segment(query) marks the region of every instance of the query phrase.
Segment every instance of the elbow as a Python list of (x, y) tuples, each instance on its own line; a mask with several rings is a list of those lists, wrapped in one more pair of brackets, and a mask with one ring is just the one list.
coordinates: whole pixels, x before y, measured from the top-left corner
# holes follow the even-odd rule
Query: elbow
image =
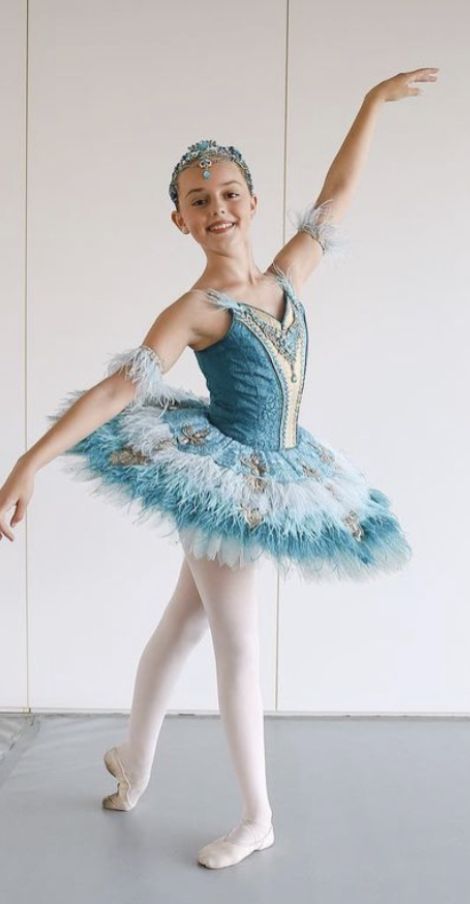
[(134, 400), (137, 390), (135, 383), (129, 379), (121, 372), (115, 372), (97, 384), (96, 388), (100, 390), (107, 399), (111, 400), (111, 403), (116, 405), (118, 411)]

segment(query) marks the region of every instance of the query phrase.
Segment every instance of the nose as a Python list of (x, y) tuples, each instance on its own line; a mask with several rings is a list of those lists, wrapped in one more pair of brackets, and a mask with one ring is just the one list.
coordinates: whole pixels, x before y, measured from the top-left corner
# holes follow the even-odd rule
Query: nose
[(216, 212), (220, 210), (224, 210), (225, 208), (223, 193), (214, 193), (210, 202), (209, 206), (212, 207), (213, 212)]

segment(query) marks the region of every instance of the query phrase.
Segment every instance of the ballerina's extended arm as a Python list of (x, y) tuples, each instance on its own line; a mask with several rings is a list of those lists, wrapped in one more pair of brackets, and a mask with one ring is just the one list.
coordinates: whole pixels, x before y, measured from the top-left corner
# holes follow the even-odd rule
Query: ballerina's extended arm
[[(422, 93), (420, 89), (411, 87), (412, 82), (436, 81), (437, 68), (422, 68), (409, 72), (401, 73), (376, 85), (366, 94), (356, 117), (329, 169), (319, 196), (301, 212), (294, 211), (294, 222), (296, 233), (274, 258), (274, 263), (281, 267), (284, 272), (290, 272), (298, 287), (303, 284), (318, 264), (324, 254), (334, 255), (349, 244), (337, 231), (337, 227), (350, 205), (369, 151), (378, 112), (383, 103)], [(312, 243), (307, 236), (316, 240)]]
[[(12, 528), (22, 520), (33, 491), (35, 475), (37, 471), (56, 457), (70, 449), (121, 411), (129, 404), (139, 404), (150, 398), (162, 403), (163, 409), (168, 399), (178, 399), (182, 390), (167, 385), (162, 376), (175, 362), (187, 346), (199, 339), (196, 312), (188, 292), (161, 312), (146, 335), (141, 345), (114, 356), (107, 366), (108, 376), (86, 391), (71, 391), (55, 414), (46, 416), (54, 424), (38, 441), (19, 457), (0, 489), (0, 540), (5, 536), (11, 541), (15, 540)], [(7, 513), (13, 507), (14, 511), (8, 524)], [(185, 389), (184, 394), (186, 398), (191, 394)]]

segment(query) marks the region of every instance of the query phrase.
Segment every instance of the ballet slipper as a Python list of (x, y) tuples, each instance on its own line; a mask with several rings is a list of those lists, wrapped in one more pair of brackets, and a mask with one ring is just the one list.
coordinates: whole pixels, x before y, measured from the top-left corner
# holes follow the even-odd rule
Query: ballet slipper
[(200, 864), (206, 867), (214, 869), (227, 867), (238, 863), (247, 857), (253, 852), (262, 850), (270, 846), (274, 843), (274, 833), (272, 823), (266, 832), (256, 840), (249, 842), (235, 842), (228, 840), (229, 833), (204, 846), (197, 854), (197, 859)]
[(104, 754), (104, 762), (108, 772), (114, 776), (118, 782), (118, 791), (103, 798), (102, 802), (102, 806), (107, 809), (127, 811), (133, 809), (147, 786), (147, 783), (143, 785), (138, 785), (132, 782), (126, 772), (123, 764), (116, 747), (113, 747)]

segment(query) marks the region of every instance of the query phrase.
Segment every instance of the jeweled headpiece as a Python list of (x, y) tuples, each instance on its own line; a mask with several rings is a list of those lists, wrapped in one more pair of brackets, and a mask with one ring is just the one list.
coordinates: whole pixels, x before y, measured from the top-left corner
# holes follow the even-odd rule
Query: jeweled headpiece
[(250, 192), (253, 196), (253, 184), (250, 171), (239, 150), (233, 146), (219, 146), (215, 140), (210, 139), (201, 141), (189, 146), (174, 169), (169, 187), (169, 195), (176, 207), (178, 207), (177, 177), (182, 170), (196, 163), (203, 169), (202, 175), (204, 179), (210, 178), (210, 168), (214, 158), (224, 157), (233, 161), (239, 166), (246, 180)]

